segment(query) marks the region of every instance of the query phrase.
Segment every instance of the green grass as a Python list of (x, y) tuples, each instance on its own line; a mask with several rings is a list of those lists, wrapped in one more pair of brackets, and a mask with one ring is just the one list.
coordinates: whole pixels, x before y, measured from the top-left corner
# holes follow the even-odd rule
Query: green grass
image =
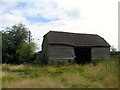
[[(3, 88), (117, 88), (118, 86), (118, 60), (116, 59), (112, 59), (108, 60), (104, 60), (84, 65), (77, 65), (77, 64), (65, 66), (66, 65), (60, 66), (50, 66), (32, 65), (15, 65), (3, 64), (2, 67), (3, 71), (2, 74)], [(97, 64), (94, 64), (95, 63)]]

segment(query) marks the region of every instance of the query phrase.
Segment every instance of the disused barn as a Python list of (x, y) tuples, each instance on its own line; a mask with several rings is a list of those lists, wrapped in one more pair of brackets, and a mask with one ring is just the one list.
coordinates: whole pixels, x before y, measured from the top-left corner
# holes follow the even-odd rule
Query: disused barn
[(75, 33), (63, 32), (53, 31), (49, 31), (48, 33), (44, 35), (44, 37), (42, 45), (42, 51), (44, 59), (44, 60), (51, 61), (56, 61), (57, 59), (57, 61), (61, 60), (59, 61), (65, 60), (74, 61), (78, 63), (82, 63), (89, 62), (94, 59), (106, 59), (110, 58), (110, 46), (103, 38), (98, 35), (94, 34), (81, 34)]

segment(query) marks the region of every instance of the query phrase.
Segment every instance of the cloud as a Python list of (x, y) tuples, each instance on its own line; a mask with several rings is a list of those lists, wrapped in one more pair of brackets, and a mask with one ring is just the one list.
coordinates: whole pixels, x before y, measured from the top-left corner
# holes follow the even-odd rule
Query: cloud
[(26, 17), (33, 17), (31, 18), (36, 17), (41, 18), (41, 17), (47, 20), (56, 20), (56, 18), (59, 19), (65, 19), (63, 20), (68, 19), (75, 18), (79, 16), (79, 10), (71, 8), (68, 9), (68, 10), (64, 8), (60, 7), (59, 2), (58, 4), (57, 0), (39, 0), (39, 2), (1, 2), (3, 3), (2, 8), (2, 14), (10, 13), (16, 15), (21, 14), (21, 16)]
[(79, 10), (75, 9), (70, 9), (72, 10), (67, 11), (67, 16), (73, 18), (74, 19), (80, 17), (80, 13)]
[(11, 22), (15, 22), (20, 21), (24, 19), (23, 17), (17, 16), (10, 14), (4, 14), (3, 16), (3, 20), (6, 21)]
[(56, 18), (52, 19), (47, 19), (43, 17), (38, 16), (40, 17), (35, 16), (37, 17), (30, 16), (28, 16), (25, 18), (29, 21), (34, 22), (40, 22), (45, 23), (57, 20), (60, 20)]
[(16, 4), (16, 8), (19, 9), (26, 9), (28, 7), (28, 3), (26, 2), (17, 2)]
[[(112, 45), (114, 45), (117, 49), (117, 42), (118, 44), (117, 35), (117, 10), (117, 0), (110, 0), (112, 1), (106, 0), (99, 0), (101, 1), (93, 0), (48, 0), (29, 0), (29, 2), (24, 0), (1, 0), (1, 6), (2, 11), (0, 12), (0, 16), (2, 21), (0, 27), (10, 26), (15, 24), (19, 22), (21, 22), (27, 26), (32, 33), (33, 36), (38, 44), (41, 45), (43, 39), (43, 35), (49, 31), (49, 30), (62, 31), (70, 32), (83, 33), (91, 33), (98, 34), (103, 37)], [(39, 42), (38, 40), (37, 38), (39, 38)], [(111, 38), (112, 36), (112, 40)]]
[(14, 15), (12, 14), (7, 13), (0, 16), (3, 17), (1, 19), (1, 23), (2, 21), (1, 26), (2, 27), (12, 26), (14, 24), (21, 22), (26, 23), (27, 22), (25, 18), (21, 16)]

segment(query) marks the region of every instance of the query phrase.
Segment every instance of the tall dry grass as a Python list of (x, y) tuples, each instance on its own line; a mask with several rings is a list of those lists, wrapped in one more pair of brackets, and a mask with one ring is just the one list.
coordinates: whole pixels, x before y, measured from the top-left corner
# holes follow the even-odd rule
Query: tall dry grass
[(17, 71), (21, 70), (19, 71), (25, 70), (29, 70), (33, 68), (29, 65), (22, 65), (24, 64), (18, 65), (13, 65), (7, 64), (3, 64), (2, 66), (2, 70), (11, 71), (19, 70)]
[(60, 67), (54, 66), (44, 66), (42, 67), (37, 65), (36, 67), (32, 65), (13, 65), (3, 64), (3, 87), (6, 88), (117, 88), (118, 86), (118, 60), (116, 59), (112, 59), (108, 60), (105, 60), (97, 62), (96, 65), (93, 63), (91, 63), (83, 65), (77, 65), (59, 66)]
[(23, 80), (18, 82), (19, 81), (13, 81), (15, 82), (11, 81), (10, 82), (8, 81), (3, 84), (3, 88), (54, 88), (52, 87), (57, 88), (64, 88), (64, 86), (60, 81), (52, 79), (53, 78), (47, 77), (40, 77), (42, 78), (34, 79), (30, 80), (30, 79)]

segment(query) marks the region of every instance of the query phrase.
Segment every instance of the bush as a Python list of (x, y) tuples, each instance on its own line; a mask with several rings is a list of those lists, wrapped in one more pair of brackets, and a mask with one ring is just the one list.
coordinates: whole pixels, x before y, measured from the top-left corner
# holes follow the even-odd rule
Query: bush
[(17, 51), (18, 59), (19, 63), (30, 62), (33, 57), (34, 53), (33, 50), (34, 52), (34, 46), (35, 48), (34, 43), (31, 43), (29, 44), (25, 42), (23, 43), (22, 43)]

